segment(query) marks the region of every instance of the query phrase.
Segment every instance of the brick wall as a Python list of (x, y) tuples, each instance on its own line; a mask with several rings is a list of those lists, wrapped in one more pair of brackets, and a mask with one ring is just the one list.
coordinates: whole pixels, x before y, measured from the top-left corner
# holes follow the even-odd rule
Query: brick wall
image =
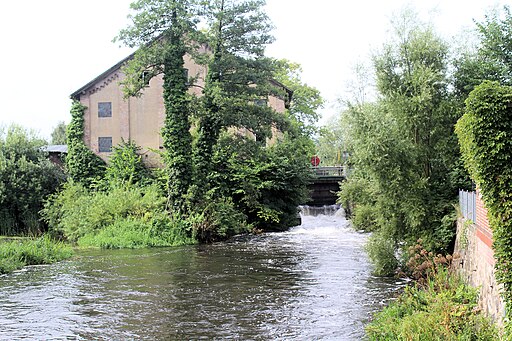
[(480, 288), (479, 303), (479, 307), (500, 324), (504, 316), (504, 304), (500, 294), (501, 286), (496, 282), (494, 265), (495, 265), (494, 253), (492, 247), (492, 234), (487, 217), (487, 211), (481, 198), (481, 194), (477, 192), (476, 199), (476, 223), (459, 218), (457, 226), (457, 235), (454, 256), (454, 266), (467, 282), (473, 286)]

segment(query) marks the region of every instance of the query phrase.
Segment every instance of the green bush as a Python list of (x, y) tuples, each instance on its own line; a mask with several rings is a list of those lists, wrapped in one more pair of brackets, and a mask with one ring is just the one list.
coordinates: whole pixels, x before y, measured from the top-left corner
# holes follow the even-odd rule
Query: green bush
[(109, 192), (93, 191), (86, 189), (83, 185), (71, 182), (66, 184), (60, 193), (51, 197), (46, 204), (42, 214), (54, 232), (62, 235), (70, 241), (75, 242), (81, 241), (82, 245), (103, 245), (101, 240), (112, 240), (113, 235), (117, 234), (116, 241), (109, 244), (109, 247), (122, 247), (123, 242), (119, 241), (120, 235), (128, 238), (125, 245), (139, 246), (142, 240), (148, 241), (148, 246), (155, 244), (160, 245), (164, 242), (157, 242), (150, 238), (164, 238), (166, 244), (190, 243), (189, 238), (182, 241), (175, 240), (178, 236), (184, 237), (185, 233), (172, 232), (176, 236), (172, 238), (169, 234), (175, 227), (186, 228), (176, 219), (171, 219), (165, 209), (166, 200), (161, 193), (156, 185), (142, 187), (136, 186), (124, 186), (111, 188)]
[(301, 152), (305, 147), (301, 146), (301, 139), (293, 140), (285, 134), (280, 141), (271, 147), (265, 147), (260, 142), (238, 136), (224, 135), (214, 149), (214, 154), (212, 158), (212, 165), (214, 170), (210, 176), (214, 189), (209, 197), (223, 198), (224, 203), (231, 201), (241, 217), (245, 216), (246, 224), (262, 230), (284, 230), (297, 224), (298, 206), (306, 202), (309, 196), (307, 185), (311, 175), (306, 152)]
[[(512, 86), (501, 86), (496, 82), (485, 81), (471, 92), (466, 102), (466, 111), (456, 125), (456, 131), (465, 165), (480, 191), (483, 200), (488, 211), (489, 224), (493, 232), (493, 242), (494, 256), (496, 260), (496, 280), (503, 285), (502, 296), (508, 308), (512, 303), (512, 241), (510, 232), (512, 228), (512, 169), (511, 165), (512, 153), (512, 117), (511, 113), (512, 101)], [(512, 338), (511, 309), (507, 309), (505, 323), (509, 338)]]
[(419, 286), (415, 285), (406, 287), (404, 293), (380, 312), (374, 316), (374, 320), (365, 328), (369, 340), (389, 341), (404, 340), (416, 340), (420, 341), (427, 340), (451, 341), (460, 340), (499, 340), (499, 334), (497, 328), (481, 314), (477, 307), (478, 289), (465, 285), (461, 279), (451, 274), (446, 270), (441, 270), (431, 277), (426, 286)]
[(123, 248), (137, 248), (152, 247), (175, 246), (195, 243), (195, 240), (187, 236), (185, 230), (175, 226), (168, 217), (162, 217), (159, 219), (155, 219), (148, 220), (132, 218), (126, 218), (117, 220), (112, 224), (107, 226), (96, 233), (83, 236), (78, 241), (78, 245), (84, 247), (97, 247), (106, 249)]
[(394, 274), (398, 266), (398, 262), (395, 253), (396, 249), (393, 240), (387, 237), (382, 232), (375, 232), (369, 238), (365, 248), (372, 263), (374, 265), (372, 273), (377, 276), (390, 276)]
[(22, 239), (10, 241), (0, 242), (0, 273), (8, 273), (27, 265), (50, 264), (68, 258), (72, 256), (72, 251), (71, 247), (61, 242), (56, 241), (46, 235), (36, 239)]
[(194, 238), (202, 242), (212, 242), (226, 239), (228, 237), (243, 233), (248, 233), (251, 227), (247, 225), (246, 217), (236, 209), (230, 198), (218, 198), (210, 200), (205, 208), (202, 212), (191, 214), (188, 220), (191, 224)]
[(112, 185), (146, 183), (151, 179), (149, 171), (146, 168), (139, 153), (141, 148), (132, 141), (126, 142), (123, 141), (120, 145), (113, 147), (113, 152), (110, 158), (108, 166), (105, 175), (107, 182)]
[(377, 214), (376, 210), (378, 209), (375, 205), (365, 204), (361, 204), (353, 207), (352, 223), (355, 228), (366, 231), (366, 232), (370, 232), (374, 231), (378, 229), (377, 220)]
[(38, 211), (42, 209), (44, 201), (48, 195), (56, 191), (65, 178), (64, 172), (55, 165), (49, 161), (47, 156), (41, 149), (46, 143), (30, 132), (17, 125), (12, 125), (4, 131), (0, 127), (0, 234), (9, 235), (35, 235), (45, 230), (39, 219)]

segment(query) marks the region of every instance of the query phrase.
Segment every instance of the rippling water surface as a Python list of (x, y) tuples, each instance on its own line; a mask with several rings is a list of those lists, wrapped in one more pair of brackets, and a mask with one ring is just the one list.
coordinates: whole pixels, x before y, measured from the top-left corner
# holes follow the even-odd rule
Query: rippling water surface
[(72, 260), (52, 265), (30, 267), (10, 275), (0, 276), (0, 340), (26, 339), (49, 340), (195, 340), (199, 339), (272, 340), (358, 340), (364, 339), (364, 327), (373, 312), (381, 306), (397, 288), (395, 281), (373, 278), (363, 247), (366, 236), (350, 229), (344, 217), (339, 215), (302, 216), (303, 224), (285, 233), (273, 233), (257, 236), (238, 238), (228, 242), (198, 246), (142, 250), (82, 251)]

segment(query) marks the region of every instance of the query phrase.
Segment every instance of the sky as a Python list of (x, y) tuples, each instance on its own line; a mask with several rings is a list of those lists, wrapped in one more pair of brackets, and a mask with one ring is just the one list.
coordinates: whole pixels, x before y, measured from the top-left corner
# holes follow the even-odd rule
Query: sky
[[(121, 47), (111, 41), (120, 30), (129, 24), (127, 17), (131, 0), (26, 0), (3, 2), (0, 11), (0, 65), (2, 72), (0, 87), (0, 127), (16, 123), (33, 130), (41, 137), (49, 139), (53, 129), (61, 120), (69, 124), (70, 94), (81, 87), (131, 53), (130, 49)], [(423, 20), (432, 22), (438, 33), (449, 42), (460, 38), (463, 31), (474, 28), (473, 20), (482, 21), (488, 10), (495, 6), (512, 5), (512, 1), (492, 0), (356, 0), (267, 0), (266, 10), (275, 27), (274, 34), (276, 41), (267, 48), (267, 56), (283, 58), (302, 64), (302, 80), (309, 85), (319, 89), (326, 102), (325, 108), (321, 111), (324, 120), (338, 112), (337, 100), (346, 95), (346, 89), (353, 76), (353, 66), (362, 61), (368, 61), (371, 54), (377, 52), (388, 39), (391, 18), (407, 6), (415, 9)]]

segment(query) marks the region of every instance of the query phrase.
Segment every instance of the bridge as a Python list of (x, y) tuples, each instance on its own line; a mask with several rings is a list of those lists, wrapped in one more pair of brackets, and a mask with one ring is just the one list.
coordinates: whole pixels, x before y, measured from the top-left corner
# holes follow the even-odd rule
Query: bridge
[(344, 171), (342, 166), (331, 166), (327, 167), (313, 167), (314, 177), (308, 187), (311, 192), (311, 201), (306, 204), (312, 206), (317, 206), (332, 205), (336, 203), (337, 197), (336, 193), (340, 190), (339, 183), (345, 179)]

